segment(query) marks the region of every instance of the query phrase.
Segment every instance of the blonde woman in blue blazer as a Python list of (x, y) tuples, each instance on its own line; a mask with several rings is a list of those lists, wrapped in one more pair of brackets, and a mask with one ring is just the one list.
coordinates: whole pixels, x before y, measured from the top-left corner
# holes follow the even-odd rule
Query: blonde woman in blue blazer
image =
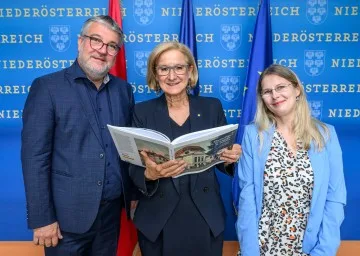
[(311, 117), (303, 87), (295, 74), (288, 68), (278, 65), (271, 65), (261, 75), (258, 83), (257, 94), (257, 110), (254, 123), (246, 127), (242, 143), (243, 154), (240, 159), (238, 170), (240, 191), (239, 214), (236, 226), (242, 256), (273, 255), (293, 255), (330, 256), (335, 255), (340, 244), (340, 226), (344, 218), (344, 213), (343, 209), (346, 202), (346, 191), (343, 172), (342, 153), (336, 133), (333, 127)]

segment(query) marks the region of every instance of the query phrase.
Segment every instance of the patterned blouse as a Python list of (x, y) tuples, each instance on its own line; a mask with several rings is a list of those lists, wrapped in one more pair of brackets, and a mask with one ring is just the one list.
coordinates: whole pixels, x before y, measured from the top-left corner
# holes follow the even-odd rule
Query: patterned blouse
[(297, 149), (296, 156), (289, 148), (285, 140), (279, 132), (275, 131), (269, 155), (265, 164), (264, 181), (263, 207), (259, 225), (259, 238), (260, 252), (261, 256), (268, 256), (272, 255), (277, 256), (283, 255), (290, 256), (299, 256), (308, 255), (302, 252), (302, 242), (307, 223), (313, 188), (313, 172), (307, 152), (302, 146), (300, 141), (297, 142)]

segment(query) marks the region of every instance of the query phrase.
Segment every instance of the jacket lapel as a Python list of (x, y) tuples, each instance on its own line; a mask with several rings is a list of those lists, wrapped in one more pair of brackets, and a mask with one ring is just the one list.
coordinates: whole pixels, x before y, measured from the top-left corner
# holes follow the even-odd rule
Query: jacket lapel
[[(84, 111), (84, 115), (88, 118), (90, 125), (101, 146), (103, 147), (102, 142), (101, 136), (97, 120), (95, 115), (94, 110), (89, 97), (88, 98), (88, 93), (85, 85), (82, 80), (83, 79), (78, 79), (75, 86), (76, 93), (77, 93)], [(70, 77), (68, 77), (68, 79), (73, 79)]]
[(108, 84), (109, 96), (111, 105), (112, 113), (112, 121), (113, 121), (112, 125), (119, 126), (121, 126), (120, 118), (121, 116), (124, 118), (122, 114), (124, 113), (120, 112), (120, 111), (124, 109), (121, 106), (121, 102), (119, 98), (119, 94), (118, 87), (111, 83), (111, 81), (110, 80)]
[(320, 192), (321, 185), (323, 181), (323, 171), (325, 170), (324, 165), (325, 161), (324, 160), (325, 149), (323, 147), (322, 151), (316, 151), (316, 150), (313, 143), (311, 143), (311, 146), (308, 152), (314, 177), (314, 183), (312, 196), (311, 207), (316, 204), (316, 201), (318, 196)]
[[(205, 129), (203, 119), (203, 115), (201, 106), (199, 106), (197, 98), (190, 95), (189, 96), (190, 120), (191, 128), (191, 132), (199, 131)], [(190, 182), (191, 190), (192, 192), (195, 188), (196, 183), (198, 176), (198, 174), (194, 174), (190, 175)]]
[[(172, 134), (171, 126), (169, 120), (169, 115), (165, 95), (163, 94), (158, 98), (155, 110), (153, 113), (153, 119), (156, 126), (156, 130), (161, 132), (164, 134)], [(178, 193), (180, 194), (179, 182), (179, 178), (172, 178), (173, 183)], [(172, 136), (167, 136), (170, 137)]]
[(191, 132), (199, 131), (204, 129), (211, 128), (209, 127), (205, 127), (205, 123), (207, 122), (203, 122), (203, 118), (204, 116), (202, 112), (202, 108), (199, 104), (199, 102), (196, 97), (189, 95), (190, 112), (190, 116)]
[[(165, 134), (171, 134), (172, 132), (169, 120), (169, 115), (165, 97), (166, 96), (162, 95), (157, 99), (155, 110), (153, 113), (153, 122), (156, 126), (156, 130), (161, 132)], [(172, 136), (167, 136), (170, 137)]]
[[(275, 126), (272, 125), (268, 130), (264, 131), (263, 132), (263, 143), (260, 154), (259, 153), (260, 161), (260, 166), (265, 166), (266, 161), (270, 151), (271, 145), (275, 130)], [(258, 138), (257, 150), (259, 150), (260, 146), (260, 142), (258, 137), (257, 140)], [(263, 173), (260, 174), (263, 176)]]

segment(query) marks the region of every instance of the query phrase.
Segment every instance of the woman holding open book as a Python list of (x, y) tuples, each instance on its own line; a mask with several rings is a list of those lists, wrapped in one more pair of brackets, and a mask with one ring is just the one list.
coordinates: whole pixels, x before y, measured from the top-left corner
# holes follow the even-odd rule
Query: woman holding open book
[(303, 86), (295, 74), (288, 68), (274, 64), (261, 73), (257, 89), (257, 109), (254, 124), (246, 126), (242, 143), (243, 151), (238, 167), (239, 183), (240, 189), (239, 214), (236, 226), (242, 256), (275, 256), (284, 255), (301, 256), (305, 255), (318, 256), (335, 256), (337, 249), (340, 244), (340, 226), (344, 217), (344, 206), (346, 202), (346, 191), (344, 179), (341, 148), (334, 127), (321, 122), (311, 117)]
[[(225, 213), (214, 166), (201, 173), (185, 175), (177, 178), (173, 178), (185, 171), (186, 163), (182, 160), (171, 160), (158, 165), (152, 161), (146, 152), (141, 152), (147, 168), (131, 165), (130, 170), (130, 176), (135, 184), (142, 193), (134, 217), (134, 222), (138, 230), (139, 245), (143, 256), (188, 256), (209, 255), (218, 256), (222, 255), (223, 235), (225, 224)], [(197, 83), (198, 73), (194, 58), (189, 50), (185, 45), (175, 42), (160, 43), (152, 52), (148, 60), (147, 80), (149, 87), (159, 93), (163, 92), (160, 97), (137, 104), (134, 109), (133, 122), (134, 127), (148, 128), (159, 131), (166, 135), (172, 140), (182, 135), (192, 132), (225, 125), (226, 121), (220, 101), (214, 98), (196, 97), (192, 96), (188, 93)], [(217, 165), (220, 170), (230, 175), (233, 173), (224, 166), (234, 163), (239, 159), (241, 152), (240, 145), (234, 144), (232, 148), (223, 151), (220, 157), (225, 163)]]

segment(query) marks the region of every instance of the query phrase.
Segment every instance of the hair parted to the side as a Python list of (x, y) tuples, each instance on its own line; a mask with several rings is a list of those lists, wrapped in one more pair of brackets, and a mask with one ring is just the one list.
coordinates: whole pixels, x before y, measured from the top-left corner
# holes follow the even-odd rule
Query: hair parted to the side
[(189, 48), (185, 45), (175, 41), (170, 42), (166, 42), (158, 44), (152, 51), (148, 59), (147, 70), (147, 81), (149, 88), (157, 92), (161, 89), (157, 82), (156, 75), (156, 68), (159, 59), (162, 54), (168, 51), (172, 50), (176, 50), (182, 53), (185, 57), (187, 65), (192, 66), (192, 71), (189, 78), (189, 87), (194, 88), (198, 80), (198, 72), (194, 57), (191, 52)]
[(106, 15), (100, 15), (98, 16), (94, 16), (85, 21), (82, 27), (80, 32), (80, 36), (86, 35), (89, 28), (89, 27), (92, 23), (96, 22), (100, 23), (104, 25), (111, 30), (117, 33), (119, 37), (118, 47), (119, 46), (120, 47), (123, 45), (124, 41), (124, 36), (123, 32), (119, 26), (110, 16)]
[[(265, 77), (269, 75), (276, 75), (289, 81), (294, 87), (299, 89), (300, 93), (297, 99), (295, 110), (295, 117), (293, 123), (293, 131), (296, 137), (302, 142), (305, 149), (308, 150), (312, 141), (318, 150), (321, 150), (324, 146), (329, 133), (328, 129), (325, 124), (311, 116), (308, 103), (303, 86), (294, 72), (288, 68), (277, 64), (272, 64), (262, 72), (258, 81), (256, 94), (257, 96), (257, 110), (255, 116), (255, 123), (259, 130), (259, 135), (262, 145), (262, 132), (268, 128), (272, 124), (276, 125), (276, 116), (268, 109), (264, 103), (261, 95), (262, 87), (262, 82)], [(324, 129), (322, 134), (319, 128)]]

